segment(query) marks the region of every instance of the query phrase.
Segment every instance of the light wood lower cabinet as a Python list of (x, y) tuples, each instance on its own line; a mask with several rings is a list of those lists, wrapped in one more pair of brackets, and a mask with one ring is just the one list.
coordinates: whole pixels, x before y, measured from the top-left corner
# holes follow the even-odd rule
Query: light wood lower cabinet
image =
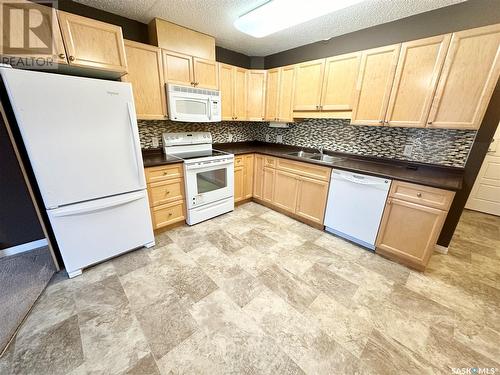
[(253, 186), (254, 164), (254, 157), (253, 153), (248, 155), (235, 156), (234, 169), (234, 201), (237, 202), (248, 199), (252, 198), (253, 194)]
[(181, 162), (176, 164), (146, 168), (145, 171), (152, 221), (154, 230), (156, 230), (184, 221), (186, 217), (185, 210), (185, 196), (184, 189), (183, 166)]
[(376, 252), (383, 255), (401, 262), (419, 270), (424, 270), (431, 256), (445, 220), (454, 194), (453, 192), (398, 181), (394, 181), (386, 205), (376, 243)]
[(279, 158), (260, 155), (256, 155), (255, 160), (253, 197), (290, 214), (294, 217), (316, 225), (323, 225), (324, 214), (326, 206), (331, 168)]

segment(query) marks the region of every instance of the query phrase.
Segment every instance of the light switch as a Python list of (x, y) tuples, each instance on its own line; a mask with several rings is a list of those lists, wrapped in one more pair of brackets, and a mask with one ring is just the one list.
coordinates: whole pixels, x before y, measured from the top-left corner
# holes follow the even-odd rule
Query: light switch
[(152, 146), (156, 148), (159, 147), (159, 138), (155, 136), (153, 136), (152, 139)]
[(283, 141), (283, 137), (280, 133), (280, 135), (277, 135), (276, 138), (276, 142), (278, 143), (282, 143)]
[(266, 134), (266, 142), (270, 142), (270, 135), (268, 134)]
[(228, 133), (228, 142), (233, 142), (233, 137), (232, 133)]
[(410, 157), (412, 153), (413, 149), (413, 145), (406, 145), (404, 146), (403, 155), (409, 157)]

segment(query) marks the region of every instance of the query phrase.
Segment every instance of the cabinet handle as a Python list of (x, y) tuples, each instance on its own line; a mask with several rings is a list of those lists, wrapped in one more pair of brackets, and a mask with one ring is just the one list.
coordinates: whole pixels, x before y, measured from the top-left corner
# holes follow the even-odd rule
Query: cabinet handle
[(164, 170), (163, 175), (167, 175), (168, 173), (169, 172), (165, 171)]
[(422, 193), (418, 192), (417, 195), (417, 197), (421, 198), (422, 197)]
[(168, 215), (170, 218), (172, 215), (171, 211)]
[(166, 195), (170, 194), (170, 191), (166, 191)]
[(75, 59), (75, 57), (73, 56), (69, 56), (69, 60), (72, 61), (76, 60)]
[(57, 56), (61, 59), (64, 59), (65, 58), (65, 54), (61, 53)]
[(431, 121), (430, 121), (426, 124), (431, 125), (434, 123)]
[(387, 203), (388, 205), (392, 204), (392, 199), (390, 198), (387, 199)]

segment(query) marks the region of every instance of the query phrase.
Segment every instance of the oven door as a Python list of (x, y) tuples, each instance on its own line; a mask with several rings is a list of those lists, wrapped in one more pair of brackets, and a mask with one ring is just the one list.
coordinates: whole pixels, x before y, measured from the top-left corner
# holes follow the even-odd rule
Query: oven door
[(185, 179), (187, 207), (190, 209), (234, 196), (234, 159), (230, 159), (209, 161), (193, 164), (185, 164)]
[(192, 94), (182, 94), (170, 92), (168, 103), (169, 118), (174, 121), (189, 122), (207, 122), (211, 121), (210, 114), (211, 108), (211, 104), (208, 96)]

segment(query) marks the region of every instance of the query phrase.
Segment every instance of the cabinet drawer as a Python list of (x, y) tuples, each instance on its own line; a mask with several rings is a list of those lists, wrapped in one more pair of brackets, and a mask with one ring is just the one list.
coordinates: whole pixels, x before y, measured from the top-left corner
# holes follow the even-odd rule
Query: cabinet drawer
[(185, 220), (184, 207), (184, 201), (178, 201), (171, 203), (167, 204), (158, 206), (151, 209), (152, 213), (154, 230)]
[(455, 193), (450, 191), (415, 184), (398, 181), (393, 181), (390, 193), (391, 197), (423, 205), (429, 207), (437, 208), (446, 211), (448, 211), (453, 199)]
[(286, 159), (282, 159), (278, 158), (276, 168), (280, 170), (298, 174), (305, 177), (308, 177), (326, 181), (329, 180), (331, 172), (331, 168), (314, 165), (312, 164), (293, 161)]
[(234, 165), (235, 167), (240, 166), (244, 164), (244, 161), (243, 156), (236, 156), (234, 159)]
[(169, 179), (175, 178), (179, 178), (183, 176), (183, 164), (181, 163), (171, 165), (147, 168), (145, 169), (146, 179), (147, 183), (152, 183)]
[(276, 158), (268, 156), (264, 156), (264, 166), (267, 167), (275, 168), (276, 164)]
[(171, 179), (163, 181), (152, 183), (148, 187), (150, 206), (153, 207), (167, 203), (175, 201), (184, 199), (183, 188), (183, 181), (180, 177), (176, 179)]

